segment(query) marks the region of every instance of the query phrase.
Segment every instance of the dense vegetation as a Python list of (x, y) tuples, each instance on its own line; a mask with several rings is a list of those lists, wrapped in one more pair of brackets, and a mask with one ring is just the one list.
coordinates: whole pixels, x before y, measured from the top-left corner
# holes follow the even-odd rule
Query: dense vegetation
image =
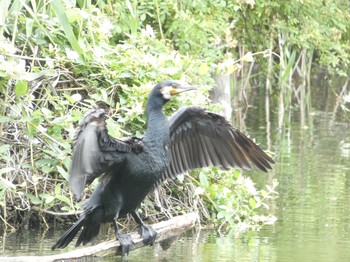
[[(141, 136), (145, 126), (143, 110), (148, 93), (155, 83), (165, 79), (179, 79), (200, 87), (200, 92), (182, 96), (166, 108), (169, 114), (184, 104), (197, 104), (217, 109), (218, 105), (212, 104), (207, 96), (214, 84), (213, 76), (230, 73), (235, 81), (235, 88), (246, 88), (247, 80), (254, 78), (268, 88), (266, 94), (281, 102), (281, 113), (292, 103), (292, 92), (296, 98), (304, 94), (309, 90), (289, 88), (295, 75), (308, 82), (312, 65), (324, 68), (331, 74), (346, 76), (349, 62), (350, 18), (350, 4), (348, 0), (281, 1), (275, 0), (236, 0), (232, 1), (216, 0), (173, 1), (61, 0), (0, 0), (0, 99), (0, 175), (0, 217), (6, 228), (16, 228), (31, 223), (46, 222), (76, 210), (80, 204), (75, 202), (68, 189), (67, 182), (72, 140), (76, 124), (88, 109), (101, 100), (107, 102), (111, 107), (108, 125), (111, 135), (118, 137), (127, 136)], [(160, 210), (169, 215), (199, 208), (204, 219), (212, 218), (219, 225), (234, 225), (238, 223), (254, 227), (272, 220), (260, 214), (258, 208), (262, 206), (268, 207), (266, 200), (275, 195), (276, 182), (261, 190), (256, 190), (250, 180), (237, 171), (223, 173), (215, 168), (199, 171), (159, 188), (139, 209), (146, 214), (156, 214)], [(252, 67), (258, 65), (257, 75), (253, 75)], [(303, 99), (297, 99), (303, 108)], [(86, 193), (93, 189), (93, 184)]]

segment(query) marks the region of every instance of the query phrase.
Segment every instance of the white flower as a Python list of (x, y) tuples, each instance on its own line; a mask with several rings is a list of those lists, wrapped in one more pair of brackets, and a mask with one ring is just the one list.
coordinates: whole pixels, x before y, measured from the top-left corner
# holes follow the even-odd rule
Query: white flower
[(98, 59), (99, 58), (103, 57), (105, 55), (105, 51), (102, 47), (98, 46), (95, 46), (93, 49), (93, 56)]
[(73, 61), (77, 61), (79, 58), (79, 54), (75, 51), (72, 50), (68, 48), (65, 48), (65, 51), (68, 58)]
[(146, 28), (145, 29), (141, 29), (141, 32), (142, 36), (146, 36), (154, 39), (156, 37), (155, 32), (151, 26), (150, 25), (146, 25)]
[(11, 60), (13, 61), (5, 61), (7, 60), (0, 61), (0, 71), (4, 71), (10, 76), (13, 78), (17, 78), (24, 75), (26, 73), (25, 66), (25, 60), (21, 59), (17, 61)]
[(149, 54), (145, 54), (144, 53), (143, 58), (144, 63), (149, 64), (155, 67), (157, 65), (157, 61), (158, 62), (156, 57), (151, 54), (147, 53)]
[(99, 32), (103, 35), (108, 36), (106, 37), (111, 37), (112, 35), (111, 31), (112, 31), (114, 27), (110, 20), (108, 18), (104, 18), (99, 28)]
[(256, 195), (257, 193), (256, 189), (254, 185), (254, 183), (248, 176), (245, 180), (245, 185), (247, 189), (248, 192), (252, 195)]
[(5, 39), (4, 40), (0, 40), (0, 50), (2, 50), (8, 54), (15, 54), (17, 50), (17, 49), (11, 42)]

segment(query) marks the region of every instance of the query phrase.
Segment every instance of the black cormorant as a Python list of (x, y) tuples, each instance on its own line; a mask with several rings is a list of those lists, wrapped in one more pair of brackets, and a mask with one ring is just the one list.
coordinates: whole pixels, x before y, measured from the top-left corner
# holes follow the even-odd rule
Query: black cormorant
[(163, 106), (175, 95), (196, 88), (184, 86), (175, 81), (166, 80), (156, 85), (151, 92), (146, 106), (147, 120), (147, 131), (142, 139), (131, 138), (127, 140), (120, 140), (110, 137), (107, 130), (105, 121), (106, 113), (104, 109), (100, 108), (95, 109), (88, 113), (80, 124), (75, 141), (69, 180), (70, 188), (79, 200), (86, 185), (90, 184), (95, 178), (101, 176), (100, 182), (86, 203), (83, 212), (78, 220), (57, 242), (51, 249), (66, 247), (80, 230), (82, 229), (75, 246), (88, 243), (98, 234), (101, 223), (113, 222), (117, 238), (121, 243), (122, 255), (128, 254), (133, 243), (130, 236), (119, 232), (116, 220), (130, 213), (139, 225), (141, 235), (145, 244), (152, 245), (156, 237), (156, 232), (152, 227), (145, 225), (135, 211), (143, 200), (155, 187), (168, 178), (173, 178), (180, 174), (200, 167), (217, 166), (225, 170), (233, 168), (251, 169), (251, 163), (266, 172), (274, 161), (266, 154), (250, 139), (232, 126), (223, 117), (196, 106), (186, 107), (178, 111), (169, 121), (162, 111)]

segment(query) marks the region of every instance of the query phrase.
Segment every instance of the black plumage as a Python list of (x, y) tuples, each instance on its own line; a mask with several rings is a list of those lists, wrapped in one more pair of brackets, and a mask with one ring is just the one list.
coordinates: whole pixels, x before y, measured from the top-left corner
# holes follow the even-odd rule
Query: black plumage
[(132, 241), (129, 235), (120, 234), (115, 220), (130, 213), (139, 225), (141, 235), (146, 244), (153, 244), (157, 233), (149, 226), (145, 225), (135, 211), (142, 201), (154, 188), (165, 180), (176, 176), (187, 171), (202, 167), (213, 166), (218, 166), (223, 169), (239, 168), (246, 169), (251, 169), (253, 164), (265, 172), (271, 168), (270, 164), (275, 162), (267, 155), (250, 139), (232, 126), (223, 117), (196, 106), (186, 107), (178, 111), (169, 121), (162, 111), (163, 106), (176, 94), (195, 89), (191, 87), (184, 87), (177, 82), (168, 80), (157, 84), (151, 92), (146, 106), (147, 122), (147, 130), (145, 136), (141, 139), (132, 138), (125, 140), (121, 140), (110, 137), (107, 131), (105, 120), (105, 110), (101, 108), (94, 109), (86, 115), (80, 126), (76, 136), (69, 181), (72, 191), (79, 200), (85, 187), (98, 177), (102, 177), (100, 182), (84, 207), (84, 211), (77, 222), (59, 239), (52, 249), (66, 247), (82, 228), (76, 245), (85, 244), (98, 234), (101, 223), (113, 222), (116, 232), (116, 237), (121, 243), (123, 255), (128, 253), (132, 245)]

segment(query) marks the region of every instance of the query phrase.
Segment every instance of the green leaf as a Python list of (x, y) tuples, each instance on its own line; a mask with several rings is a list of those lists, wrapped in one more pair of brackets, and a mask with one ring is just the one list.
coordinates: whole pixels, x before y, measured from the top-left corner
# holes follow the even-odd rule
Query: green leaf
[(78, 93), (72, 95), (71, 96), (67, 94), (63, 94), (68, 101), (72, 104), (76, 103), (77, 102), (82, 100), (82, 96)]
[(61, 166), (57, 166), (57, 169), (61, 175), (61, 176), (67, 180), (68, 180), (68, 174)]
[(37, 205), (43, 204), (42, 203), (41, 199), (40, 199), (32, 194), (27, 193), (23, 194), (30, 200), (32, 204)]
[(56, 15), (64, 31), (66, 36), (72, 47), (79, 55), (81, 58), (83, 53), (83, 52), (74, 34), (71, 26), (68, 20), (63, 4), (61, 0), (52, 0), (51, 3), (52, 8)]
[(48, 204), (52, 203), (55, 199), (55, 197), (50, 195), (51, 196), (46, 197), (45, 199), (45, 203)]
[(6, 152), (10, 147), (10, 145), (8, 144), (3, 144), (5, 145), (1, 145), (0, 148), (0, 154), (2, 154)]
[(217, 213), (217, 218), (220, 219), (225, 218), (226, 214), (226, 212), (225, 211), (221, 211)]
[(5, 71), (0, 71), (0, 77), (5, 78), (9, 76), (7, 72)]
[(70, 206), (71, 204), (71, 202), (69, 198), (63, 195), (57, 195), (56, 198), (57, 199), (65, 203)]
[(199, 73), (200, 75), (204, 75), (208, 73), (209, 72), (209, 68), (207, 64), (206, 63), (202, 63), (199, 68)]
[[(0, 188), (16, 188), (16, 186), (10, 181), (4, 178), (0, 177)], [(1, 173), (2, 168), (0, 171)]]
[(201, 185), (204, 185), (202, 186), (207, 187), (209, 184), (207, 177), (204, 173), (205, 172), (200, 172), (199, 177), (199, 178)]
[(1, 168), (0, 171), (0, 175), (11, 172), (11, 171), (15, 170), (15, 169), (11, 167), (7, 167), (5, 168)]
[(251, 52), (247, 52), (242, 58), (243, 61), (246, 62), (252, 62), (254, 61), (253, 54)]
[(26, 19), (26, 34), (27, 38), (30, 38), (32, 35), (34, 20), (28, 17)]
[(39, 195), (40, 199), (45, 199), (49, 197), (51, 195), (47, 193), (42, 193)]
[(262, 197), (264, 197), (268, 196), (268, 192), (267, 191), (262, 189), (261, 192)]
[(41, 169), (43, 173), (49, 173), (54, 169), (52, 167), (48, 166), (43, 166)]
[(61, 184), (56, 184), (55, 189), (55, 195), (60, 195), (61, 191)]
[(254, 209), (255, 208), (257, 203), (254, 198), (250, 198), (249, 201), (249, 203), (250, 207)]
[(287, 67), (286, 67), (284, 72), (280, 79), (281, 82), (285, 81), (289, 76), (292, 68), (294, 65), (295, 67), (296, 52), (297, 51), (293, 50), (292, 54), (289, 58)]
[(62, 211), (69, 212), (75, 210), (70, 207), (66, 206), (65, 206), (61, 208)]
[(21, 80), (17, 81), (17, 82), (15, 86), (15, 93), (17, 97), (20, 97), (26, 94), (28, 90), (28, 82), (24, 80)]
[(0, 10), (1, 24), (3, 25), (7, 23), (5, 22), (8, 15), (9, 9), (9, 7), (12, 2), (13, 1), (1, 0), (0, 1)]
[(12, 121), (13, 120), (9, 117), (4, 116), (0, 116), (0, 123), (4, 123)]

